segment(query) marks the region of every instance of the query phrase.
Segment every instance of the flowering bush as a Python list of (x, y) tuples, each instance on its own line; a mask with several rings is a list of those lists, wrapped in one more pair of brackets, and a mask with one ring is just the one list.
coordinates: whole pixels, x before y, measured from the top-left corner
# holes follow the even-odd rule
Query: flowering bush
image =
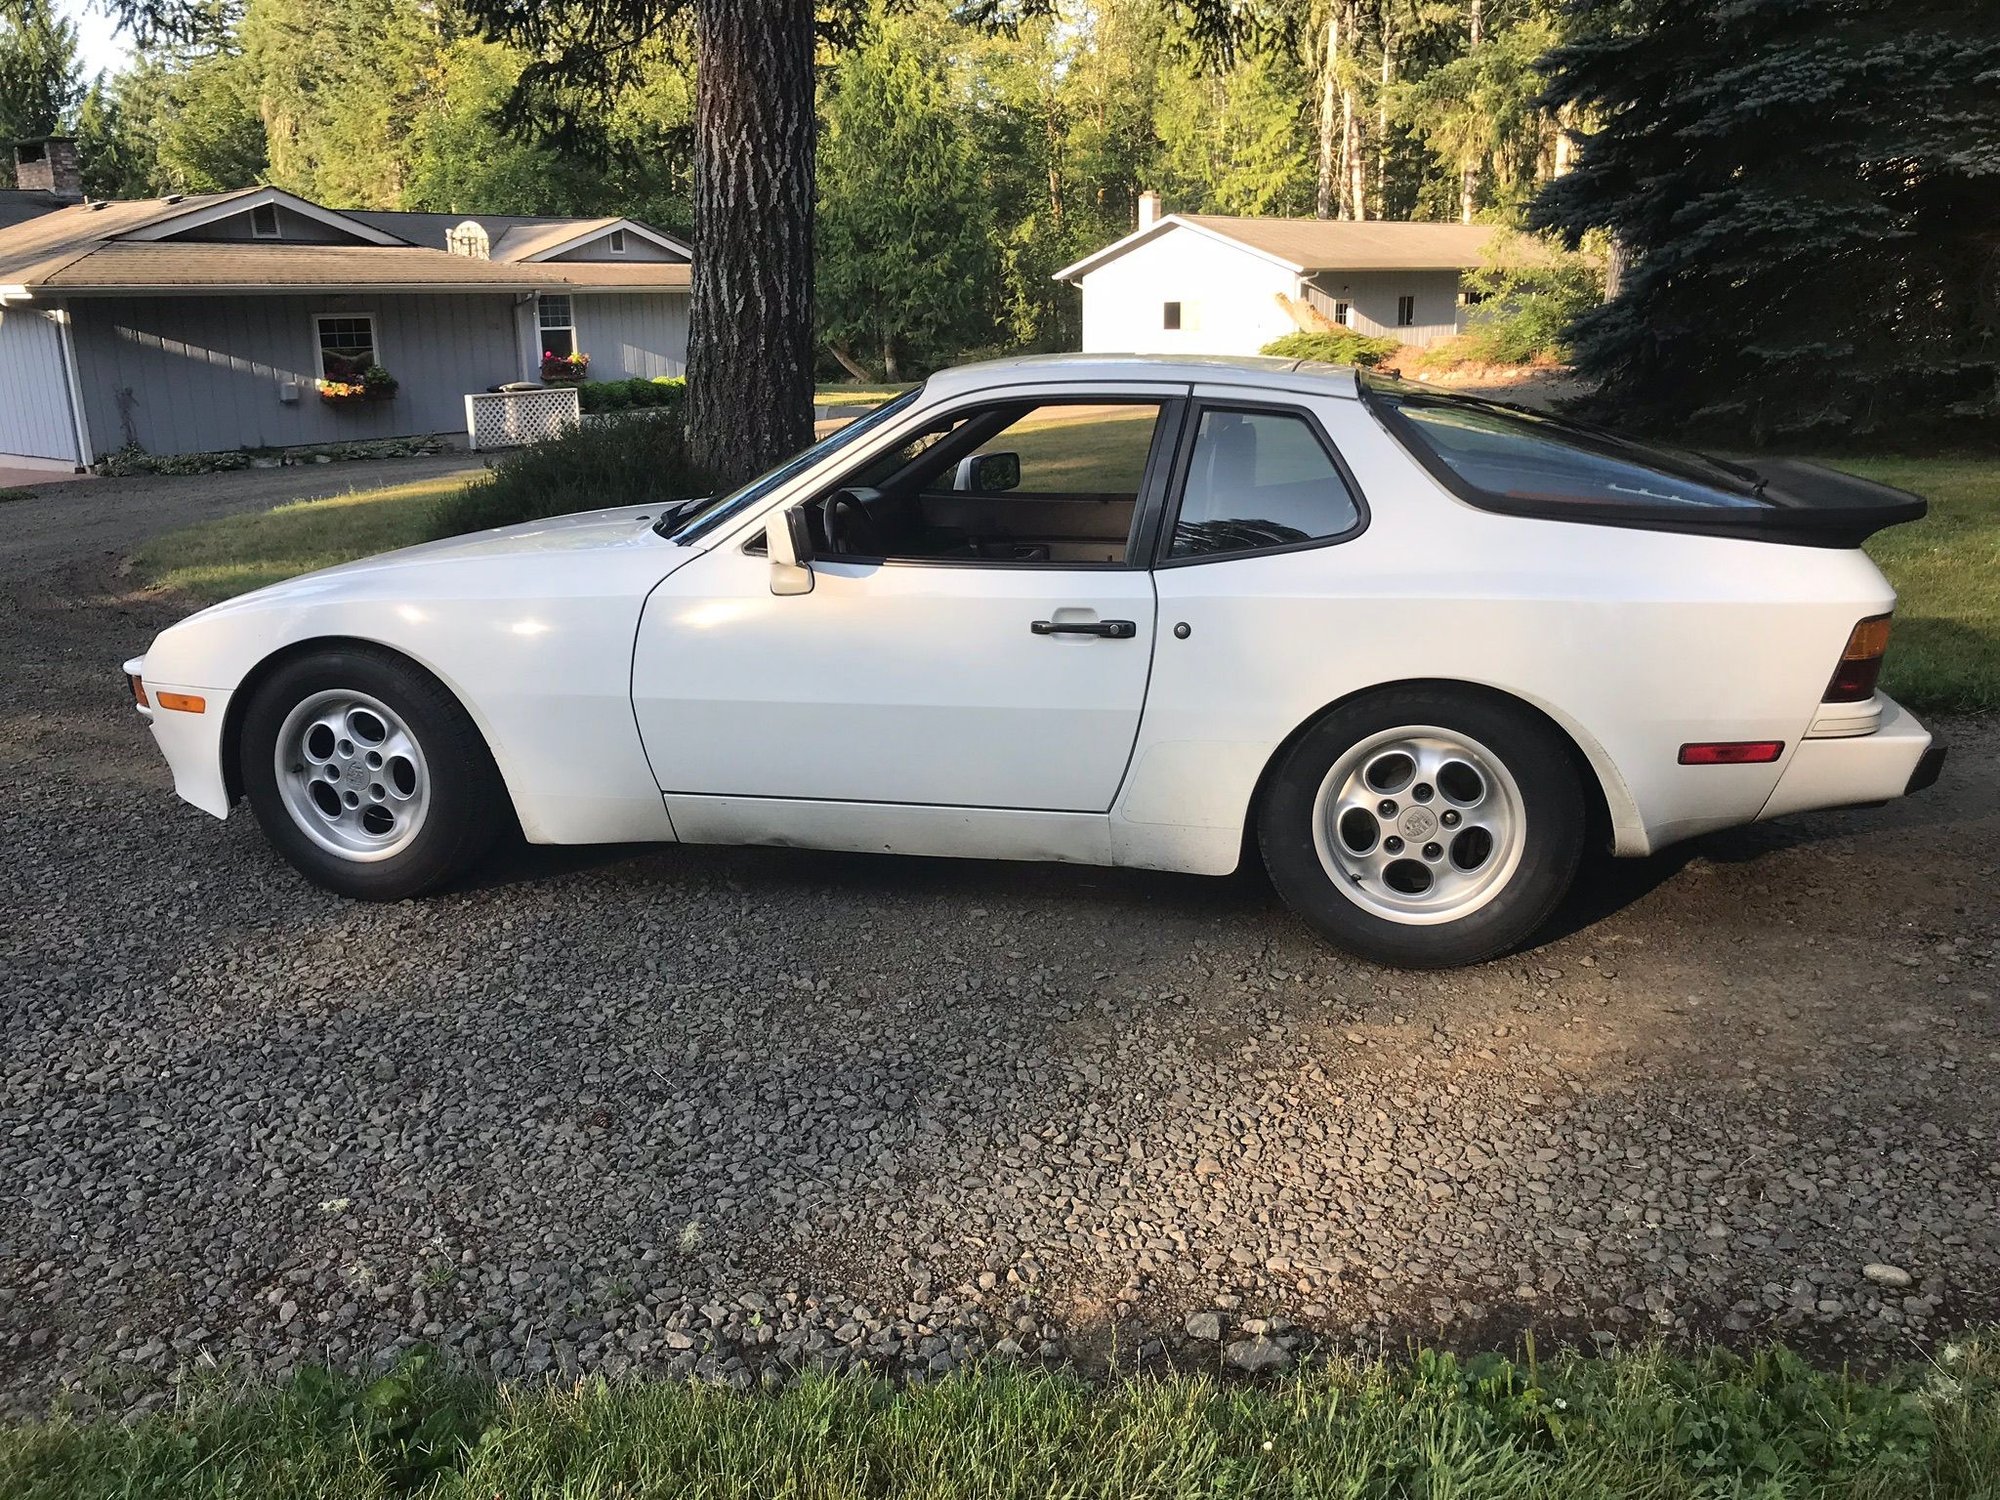
[(550, 351), (543, 351), (540, 374), (543, 382), (567, 382), (582, 381), (588, 376), (589, 356), (581, 352), (569, 355), (560, 355)]

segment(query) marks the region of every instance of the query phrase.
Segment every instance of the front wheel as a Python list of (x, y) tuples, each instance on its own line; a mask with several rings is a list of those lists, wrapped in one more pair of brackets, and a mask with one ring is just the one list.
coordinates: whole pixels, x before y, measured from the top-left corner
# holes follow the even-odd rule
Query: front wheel
[(1259, 843), (1276, 888), (1297, 913), (1331, 941), (1361, 956), (1398, 967), (1435, 968), (1479, 962), (1518, 945), (1544, 923), (1571, 886), (1582, 849), (1587, 814), (1582, 789), (1567, 746), (1541, 718), (1492, 695), (1442, 688), (1406, 688), (1368, 694), (1329, 713), (1303, 735), (1278, 768), (1259, 809)]
[(363, 899), (399, 900), (431, 889), (470, 868), (510, 820), (505, 791), (483, 739), (460, 704), (435, 680), (394, 655), (361, 647), (343, 646), (285, 663), (257, 689), (242, 724), (241, 769), (247, 798), (268, 839), (301, 873), (332, 892)]

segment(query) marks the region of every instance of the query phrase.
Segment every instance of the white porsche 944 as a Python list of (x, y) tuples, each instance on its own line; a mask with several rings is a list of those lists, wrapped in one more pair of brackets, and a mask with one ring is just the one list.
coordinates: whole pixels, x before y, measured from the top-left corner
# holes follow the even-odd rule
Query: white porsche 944
[(1920, 498), (1798, 462), (1739, 464), (1636, 443), (1562, 419), (1323, 367), (1282, 361), (1049, 357), (942, 372), (731, 495), (558, 518), (416, 547), (288, 581), (207, 609), (164, 631), (126, 673), (184, 800), (220, 818), (245, 797), (270, 840), (308, 878), (351, 897), (407, 898), (452, 879), (514, 825), (533, 843), (681, 841), (1089, 863), (1222, 875), (1257, 853), (1298, 915), (1336, 944), (1385, 963), (1427, 967), (1477, 961), (1524, 941), (1552, 914), (1592, 840), (1632, 857), (1704, 832), (1805, 810), (1889, 800), (1933, 782), (1942, 756), (1922, 725), (1876, 688), (1894, 594), (1858, 544), (1876, 529), (1923, 515)]

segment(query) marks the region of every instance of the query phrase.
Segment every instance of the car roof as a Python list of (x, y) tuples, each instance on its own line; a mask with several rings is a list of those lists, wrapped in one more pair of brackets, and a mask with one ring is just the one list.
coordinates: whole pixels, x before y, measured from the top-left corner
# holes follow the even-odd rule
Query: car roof
[(953, 395), (1022, 384), (1157, 381), (1180, 383), (1225, 384), (1309, 392), (1353, 399), (1358, 396), (1357, 373), (1353, 367), (1284, 358), (1216, 355), (1054, 354), (1015, 357), (956, 366), (934, 373), (925, 384), (932, 395)]

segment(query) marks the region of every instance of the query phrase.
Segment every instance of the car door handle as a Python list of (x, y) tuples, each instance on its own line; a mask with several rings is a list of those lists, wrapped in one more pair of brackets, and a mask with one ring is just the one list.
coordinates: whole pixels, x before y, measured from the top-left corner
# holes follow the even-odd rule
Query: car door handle
[(1031, 631), (1038, 635), (1085, 635), (1117, 639), (1136, 638), (1136, 622), (1129, 620), (1112, 620), (1080, 622), (1037, 620), (1031, 622)]

